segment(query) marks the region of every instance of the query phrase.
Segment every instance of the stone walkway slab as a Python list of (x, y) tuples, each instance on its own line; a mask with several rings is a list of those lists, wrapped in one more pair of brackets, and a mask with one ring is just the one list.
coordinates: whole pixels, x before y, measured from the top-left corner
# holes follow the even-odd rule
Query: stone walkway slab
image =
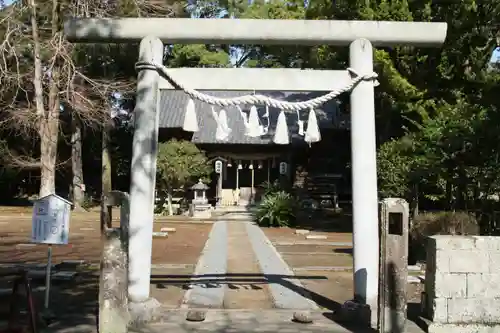
[(224, 309), (271, 309), (273, 305), (269, 292), (267, 279), (261, 274), (259, 263), (252, 249), (244, 222), (228, 223), (228, 252), (227, 283), (225, 284)]
[(224, 296), (224, 287), (216, 280), (224, 279), (227, 271), (227, 222), (217, 222), (214, 223), (202, 253), (197, 264), (190, 288), (186, 293), (183, 300), (183, 307), (195, 307), (218, 308), (222, 308)]
[(262, 272), (267, 278), (269, 282), (269, 287), (275, 308), (284, 309), (317, 309), (316, 304), (298, 292), (304, 290), (299, 280), (294, 278), (294, 273), (284, 261), (261, 229), (256, 225), (250, 222), (245, 223), (252, 248), (259, 263)]
[(354, 243), (350, 242), (338, 242), (318, 241), (312, 240), (310, 241), (280, 241), (274, 242), (275, 247), (276, 246), (281, 246), (302, 245), (316, 245), (344, 247), (352, 247)]

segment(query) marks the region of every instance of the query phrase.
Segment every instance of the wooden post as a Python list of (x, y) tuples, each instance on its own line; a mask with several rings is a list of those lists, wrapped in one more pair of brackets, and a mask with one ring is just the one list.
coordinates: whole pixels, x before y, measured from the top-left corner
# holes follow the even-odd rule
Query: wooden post
[(238, 162), (238, 164), (236, 166), (236, 196), (237, 194), (236, 201), (236, 205), (240, 204), (239, 203), (239, 168), (240, 162)]
[(220, 174), (218, 174), (217, 191), (218, 192), (217, 195), (218, 199), (217, 201), (217, 205), (222, 205), (222, 184), (224, 168), (222, 168)]
[(267, 166), (267, 180), (269, 186), (270, 180), (270, 175), (271, 167), (271, 163), (270, 165), (271, 161), (268, 159), (266, 160), (267, 164), (266, 162)]
[(251, 194), (250, 203), (253, 204), (254, 202), (254, 198), (255, 194), (254, 189), (254, 182), (255, 170), (255, 166), (253, 166), (251, 170)]

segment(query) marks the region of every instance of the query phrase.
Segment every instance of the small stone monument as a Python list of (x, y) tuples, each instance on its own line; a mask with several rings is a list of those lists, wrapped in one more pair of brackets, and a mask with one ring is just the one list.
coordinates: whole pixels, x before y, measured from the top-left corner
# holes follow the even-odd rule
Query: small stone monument
[(211, 218), (211, 205), (209, 205), (206, 196), (206, 190), (210, 189), (206, 184), (203, 183), (201, 179), (199, 179), (198, 183), (192, 186), (191, 188), (194, 192), (194, 197), (190, 206), (190, 216), (197, 218)]

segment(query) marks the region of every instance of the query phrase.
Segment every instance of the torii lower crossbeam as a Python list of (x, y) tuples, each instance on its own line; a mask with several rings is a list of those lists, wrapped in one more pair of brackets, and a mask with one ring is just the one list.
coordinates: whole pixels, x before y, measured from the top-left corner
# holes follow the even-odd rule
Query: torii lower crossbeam
[[(139, 61), (157, 63), (162, 61), (163, 43), (192, 43), (303, 45), (329, 45), (350, 46), (350, 67), (362, 75), (373, 72), (373, 46), (407, 45), (440, 47), (446, 39), (447, 23), (310, 20), (263, 20), (143, 18), (97, 19), (72, 19), (65, 23), (65, 32), (68, 40), (75, 42), (114, 42), (125, 43), (141, 41)], [(372, 81), (362, 81), (351, 91), (351, 128), (354, 266), (354, 294), (358, 300), (370, 306), (372, 326), (376, 326), (377, 316), (379, 245), (378, 203), (375, 134), (374, 85)], [(136, 303), (145, 302), (149, 297), (150, 282), (152, 233), (158, 128), (157, 100), (161, 82), (159, 75), (155, 70), (140, 70), (138, 80), (131, 178), (130, 202), (129, 281), (129, 299)], [(205, 87), (202, 80), (190, 80), (197, 83), (195, 89), (222, 87), (226, 84), (214, 82), (217, 78), (211, 77), (210, 85)], [(276, 84), (267, 82), (268, 86), (284, 87), (286, 83), (277, 73), (275, 77), (266, 72), (266, 81), (276, 80)], [(319, 82), (323, 82), (325, 73), (321, 73)], [(293, 87), (299, 89), (296, 80)], [(262, 89), (255, 85), (254, 90)]]

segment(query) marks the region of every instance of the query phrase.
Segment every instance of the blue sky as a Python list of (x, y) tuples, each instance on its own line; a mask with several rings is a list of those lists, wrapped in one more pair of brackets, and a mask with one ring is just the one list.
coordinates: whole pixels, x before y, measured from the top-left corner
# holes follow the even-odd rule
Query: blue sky
[(492, 56), (490, 60), (491, 63), (499, 63), (500, 61), (500, 47), (498, 47), (493, 51)]

